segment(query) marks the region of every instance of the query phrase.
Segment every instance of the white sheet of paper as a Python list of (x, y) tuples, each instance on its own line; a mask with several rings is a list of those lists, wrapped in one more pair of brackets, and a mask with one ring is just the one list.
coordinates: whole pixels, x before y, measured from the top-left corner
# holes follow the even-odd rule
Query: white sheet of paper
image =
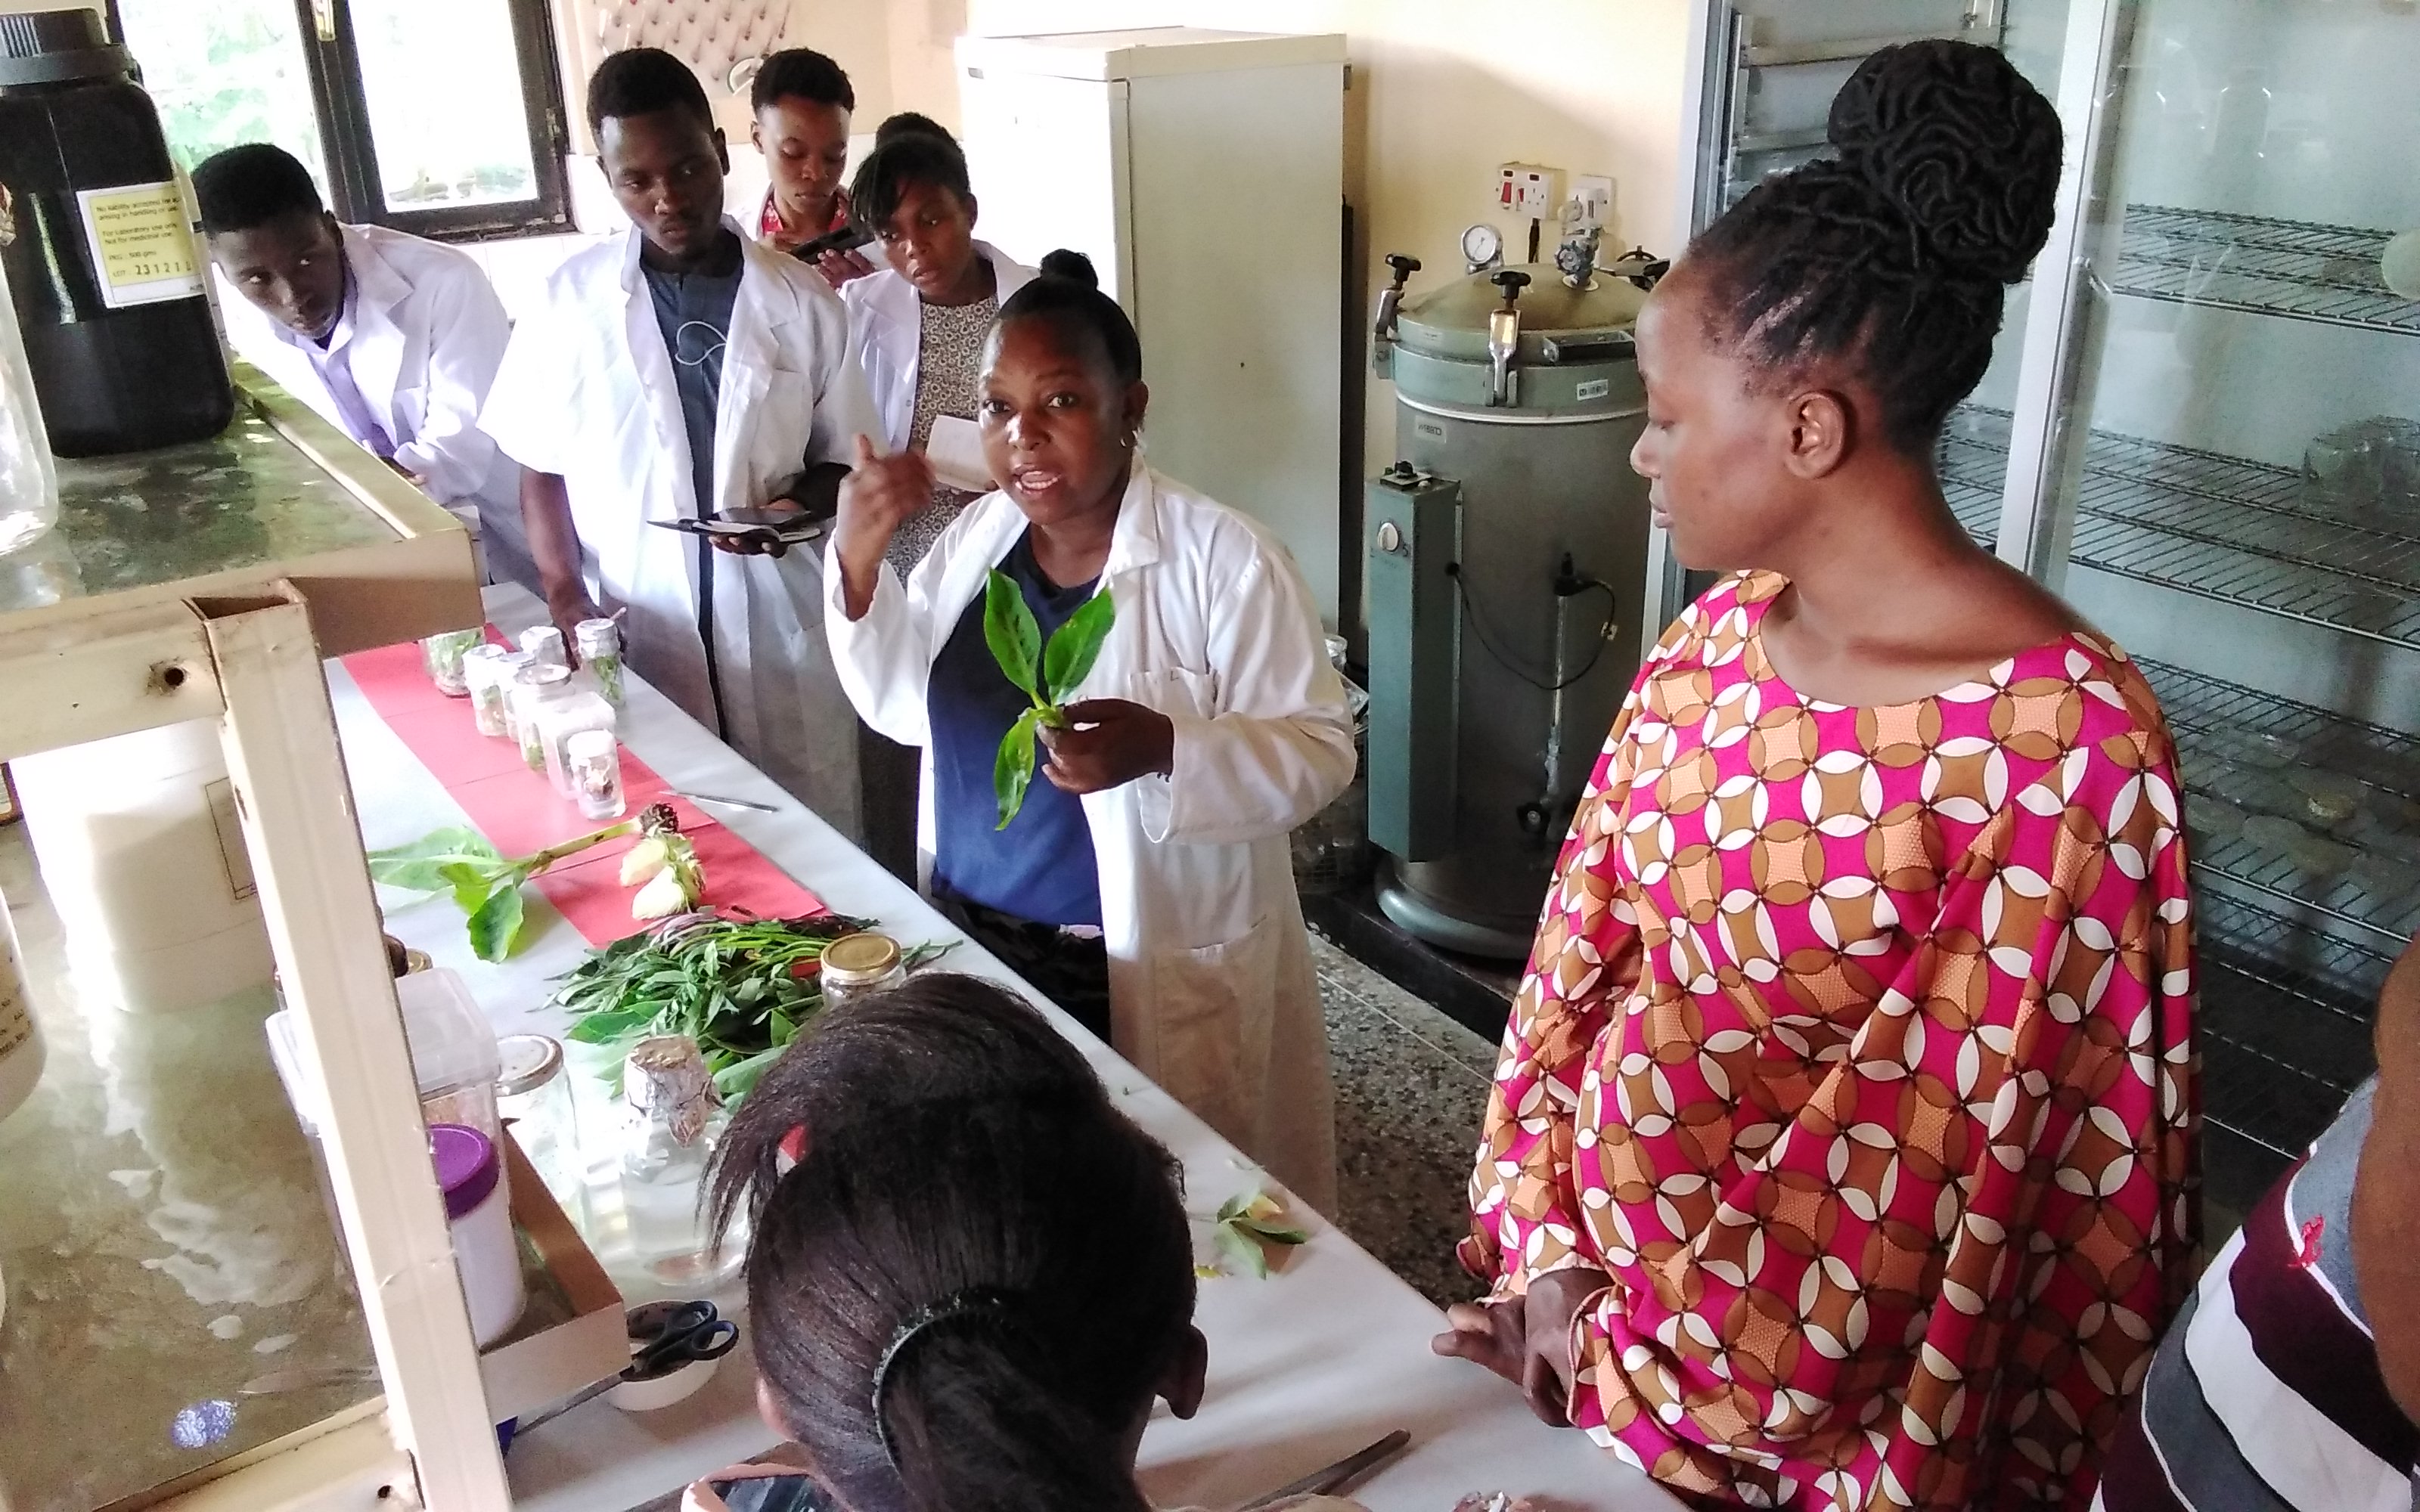
[(961, 417), (944, 415), (936, 418), (924, 452), (938, 480), (950, 486), (972, 492), (990, 492), (996, 487), (983, 452), (980, 428), (976, 424)]

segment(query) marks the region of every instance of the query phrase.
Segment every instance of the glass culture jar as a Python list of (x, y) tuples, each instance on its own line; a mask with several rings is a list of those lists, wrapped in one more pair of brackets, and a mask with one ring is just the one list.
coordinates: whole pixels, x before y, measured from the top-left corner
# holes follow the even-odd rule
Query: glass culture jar
[(511, 695), (509, 708), (513, 728), (523, 760), (532, 771), (544, 773), (548, 766), (540, 712), (545, 703), (567, 694), (572, 674), (567, 667), (535, 661), (520, 670)]
[(748, 1235), (737, 1221), (719, 1251), (712, 1246), (700, 1206), (701, 1186), (728, 1116), (695, 1040), (686, 1036), (658, 1036), (643, 1040), (629, 1051), (625, 1063), (620, 1184), (633, 1264), (645, 1282), (677, 1288), (683, 1296), (701, 1295), (729, 1279), (745, 1257)]
[(510, 730), (507, 709), (508, 683), (516, 665), (509, 660), (514, 654), (498, 645), (483, 641), (463, 654), (463, 675), (472, 704), (474, 725), (481, 734), (493, 737), (509, 737)]
[(584, 818), (601, 821), (618, 817), (625, 812), (627, 802), (622, 780), (619, 744), (611, 729), (593, 729), (577, 732), (568, 737), (565, 748), (573, 797)]
[(578, 1217), (584, 1208), (585, 1168), (579, 1143), (576, 1105), (561, 1043), (541, 1034), (515, 1034), (499, 1038), (500, 1070), (496, 1089), (499, 1117), (507, 1124), (517, 1144), (553, 1196)]
[(601, 695), (618, 710), (625, 702), (622, 652), (617, 622), (608, 617), (580, 621), (574, 627), (576, 648), (582, 664), (595, 680)]
[(575, 682), (566, 692), (543, 703), (536, 715), (546, 772), (560, 796), (577, 799), (566, 747), (571, 737), (587, 731), (613, 732), (617, 724), (613, 708), (599, 694), (579, 687)]
[(819, 969), (825, 1007), (838, 1007), (852, 999), (897, 987), (908, 980), (904, 957), (897, 941), (878, 933), (863, 932), (834, 938), (822, 951)]
[(464, 662), (466, 654), (484, 640), (484, 630), (475, 628), (440, 633), (425, 638), (421, 643), (426, 670), (440, 692), (451, 697), (465, 697), (469, 695)]
[(520, 648), (529, 654), (535, 663), (569, 667), (563, 632), (552, 625), (542, 625), (524, 629), (520, 638)]

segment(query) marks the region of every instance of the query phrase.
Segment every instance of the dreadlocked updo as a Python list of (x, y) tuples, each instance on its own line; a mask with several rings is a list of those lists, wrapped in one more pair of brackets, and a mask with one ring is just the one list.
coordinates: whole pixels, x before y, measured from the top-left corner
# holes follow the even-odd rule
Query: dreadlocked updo
[(1688, 260), (1708, 282), (1709, 335), (1784, 376), (1834, 360), (1849, 365), (1877, 395), (1885, 440), (1909, 455), (1929, 451), (1948, 411), (1982, 379), (2001, 321), (2004, 286), (2021, 280), (2048, 236), (2061, 163), (2062, 131), (2052, 104), (1994, 49), (1950, 40), (1923, 40), (1882, 49), (1863, 63), (1833, 100), (1826, 131), (1835, 154), (1762, 182), (1694, 240)]

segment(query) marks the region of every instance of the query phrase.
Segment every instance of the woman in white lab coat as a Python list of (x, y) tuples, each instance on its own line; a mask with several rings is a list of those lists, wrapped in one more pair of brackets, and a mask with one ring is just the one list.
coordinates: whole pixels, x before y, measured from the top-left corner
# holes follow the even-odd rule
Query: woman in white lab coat
[[(924, 822), (935, 896), (951, 915), (1080, 1019), (1088, 1017), (1143, 1072), (1316, 1207), (1334, 1199), (1332, 1106), (1324, 1023), (1286, 837), (1344, 788), (1355, 767), (1351, 723), (1308, 590), (1291, 558), (1258, 524), (1149, 470), (1136, 450), (1147, 396), (1135, 331), (1114, 302), (1084, 282), (1047, 275), (1007, 301), (989, 343), (979, 393), (985, 456), (1002, 485), (954, 522), (904, 583), (883, 556), (898, 524), (929, 501), (931, 467), (912, 450), (879, 458), (861, 446), (828, 550), (826, 624), (840, 678), (863, 719), (894, 740), (924, 748)], [(1068, 727), (1044, 736), (1048, 759), (1012, 822), (996, 829), (992, 757), (1023, 701), (985, 648), (983, 598), (996, 565), (1018, 589), (1046, 634), (1096, 592), (1111, 596), (1116, 620), (1089, 675), (1063, 698)], [(1087, 974), (1106, 986), (1106, 1014), (1086, 1013)]]
[[(925, 452), (938, 421), (971, 422), (983, 345), (1001, 304), (1034, 274), (972, 237), (977, 210), (962, 152), (946, 134), (912, 128), (891, 134), (863, 162), (847, 195), (856, 221), (879, 240), (888, 266), (840, 285), (849, 315), (851, 348), (868, 380), (880, 419), (883, 450)], [(866, 729), (859, 751), (867, 851), (896, 874), (912, 882), (916, 867), (919, 759), (916, 751)], [(909, 517), (892, 539), (887, 558), (902, 576), (910, 573), (943, 530), (981, 494), (935, 481), (927, 507)]]

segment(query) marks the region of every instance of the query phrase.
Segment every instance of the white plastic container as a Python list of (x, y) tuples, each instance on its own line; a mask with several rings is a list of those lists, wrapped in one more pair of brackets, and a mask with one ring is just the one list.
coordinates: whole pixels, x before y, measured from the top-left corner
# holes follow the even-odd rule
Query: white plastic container
[[(457, 972), (435, 969), (395, 980), (425, 1122), (464, 1124), (495, 1142), (502, 1134), (496, 1086), (502, 1064), (497, 1036)], [(299, 1026), (290, 1009), (280, 1009), (266, 1020), (272, 1059), (306, 1134), (317, 1139), (326, 1119), (324, 1092), (305, 1072), (299, 1050)]]
[(4, 904), (0, 903), (0, 1119), (4, 1119), (27, 1099), (39, 1082), (45, 1063), (45, 1050), (25, 984), (12, 924)]
[(427, 1128), (430, 1154), (446, 1207), (451, 1244), (465, 1295), (475, 1343), (482, 1349), (504, 1335), (520, 1319), (526, 1298), (498, 1145), (480, 1131), (457, 1124), (436, 1123)]
[(15, 759), (10, 766), (34, 850), (63, 928), (79, 980), (99, 997), (138, 1011), (170, 1011), (213, 1002), (271, 979), (273, 961), (217, 731), (210, 721), (191, 721)]

